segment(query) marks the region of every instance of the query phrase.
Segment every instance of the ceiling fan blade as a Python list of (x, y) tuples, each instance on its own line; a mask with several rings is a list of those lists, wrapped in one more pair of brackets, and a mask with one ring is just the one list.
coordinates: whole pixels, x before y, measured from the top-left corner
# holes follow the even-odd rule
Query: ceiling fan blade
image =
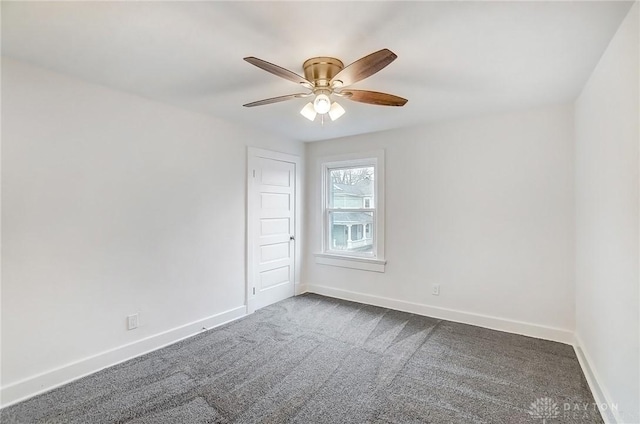
[(297, 98), (301, 98), (311, 96), (313, 93), (297, 93), (283, 96), (275, 97), (249, 103), (242, 106), (246, 107), (251, 107), (265, 105), (285, 101)]
[(401, 97), (385, 93), (365, 90), (345, 90), (340, 93), (350, 100), (363, 103), (385, 106), (402, 106), (406, 104), (408, 100)]
[(255, 57), (245, 57), (244, 60), (251, 64), (264, 70), (280, 77), (305, 86), (313, 89), (313, 84), (309, 81), (303, 77), (293, 72), (279, 66)]
[(340, 87), (348, 86), (366, 78), (378, 72), (388, 65), (397, 58), (397, 55), (388, 49), (383, 49), (364, 57), (352, 63), (343, 69), (331, 79), (331, 85), (340, 80)]

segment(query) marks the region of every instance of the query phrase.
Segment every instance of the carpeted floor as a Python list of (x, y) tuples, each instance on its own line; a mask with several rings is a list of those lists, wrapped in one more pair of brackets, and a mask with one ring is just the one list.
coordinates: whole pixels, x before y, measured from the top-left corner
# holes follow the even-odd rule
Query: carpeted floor
[[(541, 423), (545, 415), (548, 423), (602, 423), (599, 415), (595, 410), (565, 412), (565, 404), (593, 404), (593, 399), (571, 346), (309, 294), (289, 299), (263, 309), (248, 317), (98, 373), (1, 411), (1, 423), (177, 423), (456, 423)], [(538, 417), (529, 414), (531, 404), (542, 398), (552, 399), (545, 409), (536, 409)]]

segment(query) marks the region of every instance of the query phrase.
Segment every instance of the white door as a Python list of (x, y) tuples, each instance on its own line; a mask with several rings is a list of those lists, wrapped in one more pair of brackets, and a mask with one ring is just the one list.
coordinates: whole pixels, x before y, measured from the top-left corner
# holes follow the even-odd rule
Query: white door
[(248, 279), (249, 283), (248, 304), (250, 312), (294, 295), (295, 289), (295, 247), (296, 163), (287, 161), (264, 157), (266, 154), (256, 155), (254, 150), (249, 152), (249, 216)]

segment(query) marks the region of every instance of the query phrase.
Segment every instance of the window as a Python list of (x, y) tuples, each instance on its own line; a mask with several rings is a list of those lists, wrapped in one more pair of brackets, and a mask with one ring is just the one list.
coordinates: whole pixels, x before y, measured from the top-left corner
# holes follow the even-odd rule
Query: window
[(375, 185), (375, 166), (357, 166), (351, 167), (327, 168), (327, 179), (327, 225), (328, 231), (327, 250), (340, 254), (345, 254), (357, 256), (372, 256), (374, 251), (373, 246), (373, 238), (364, 238), (364, 226), (372, 223), (375, 218), (375, 210), (369, 201), (369, 207), (363, 207), (365, 196), (373, 196)]
[(322, 212), (322, 251), (316, 255), (316, 262), (328, 265), (333, 265), (375, 271), (384, 272), (384, 246), (383, 239), (384, 213), (383, 200), (384, 152), (380, 151), (362, 155), (351, 155), (343, 159), (337, 158), (324, 159), (321, 166), (323, 187)]

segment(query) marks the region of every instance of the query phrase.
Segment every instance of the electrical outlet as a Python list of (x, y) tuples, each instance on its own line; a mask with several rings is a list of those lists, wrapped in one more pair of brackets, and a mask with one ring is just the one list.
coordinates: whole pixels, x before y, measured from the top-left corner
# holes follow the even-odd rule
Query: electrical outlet
[(432, 295), (437, 296), (439, 296), (440, 292), (440, 285), (436, 284), (433, 284), (432, 287)]
[(127, 328), (128, 330), (132, 330), (138, 327), (138, 315), (137, 313), (132, 315), (127, 316)]

